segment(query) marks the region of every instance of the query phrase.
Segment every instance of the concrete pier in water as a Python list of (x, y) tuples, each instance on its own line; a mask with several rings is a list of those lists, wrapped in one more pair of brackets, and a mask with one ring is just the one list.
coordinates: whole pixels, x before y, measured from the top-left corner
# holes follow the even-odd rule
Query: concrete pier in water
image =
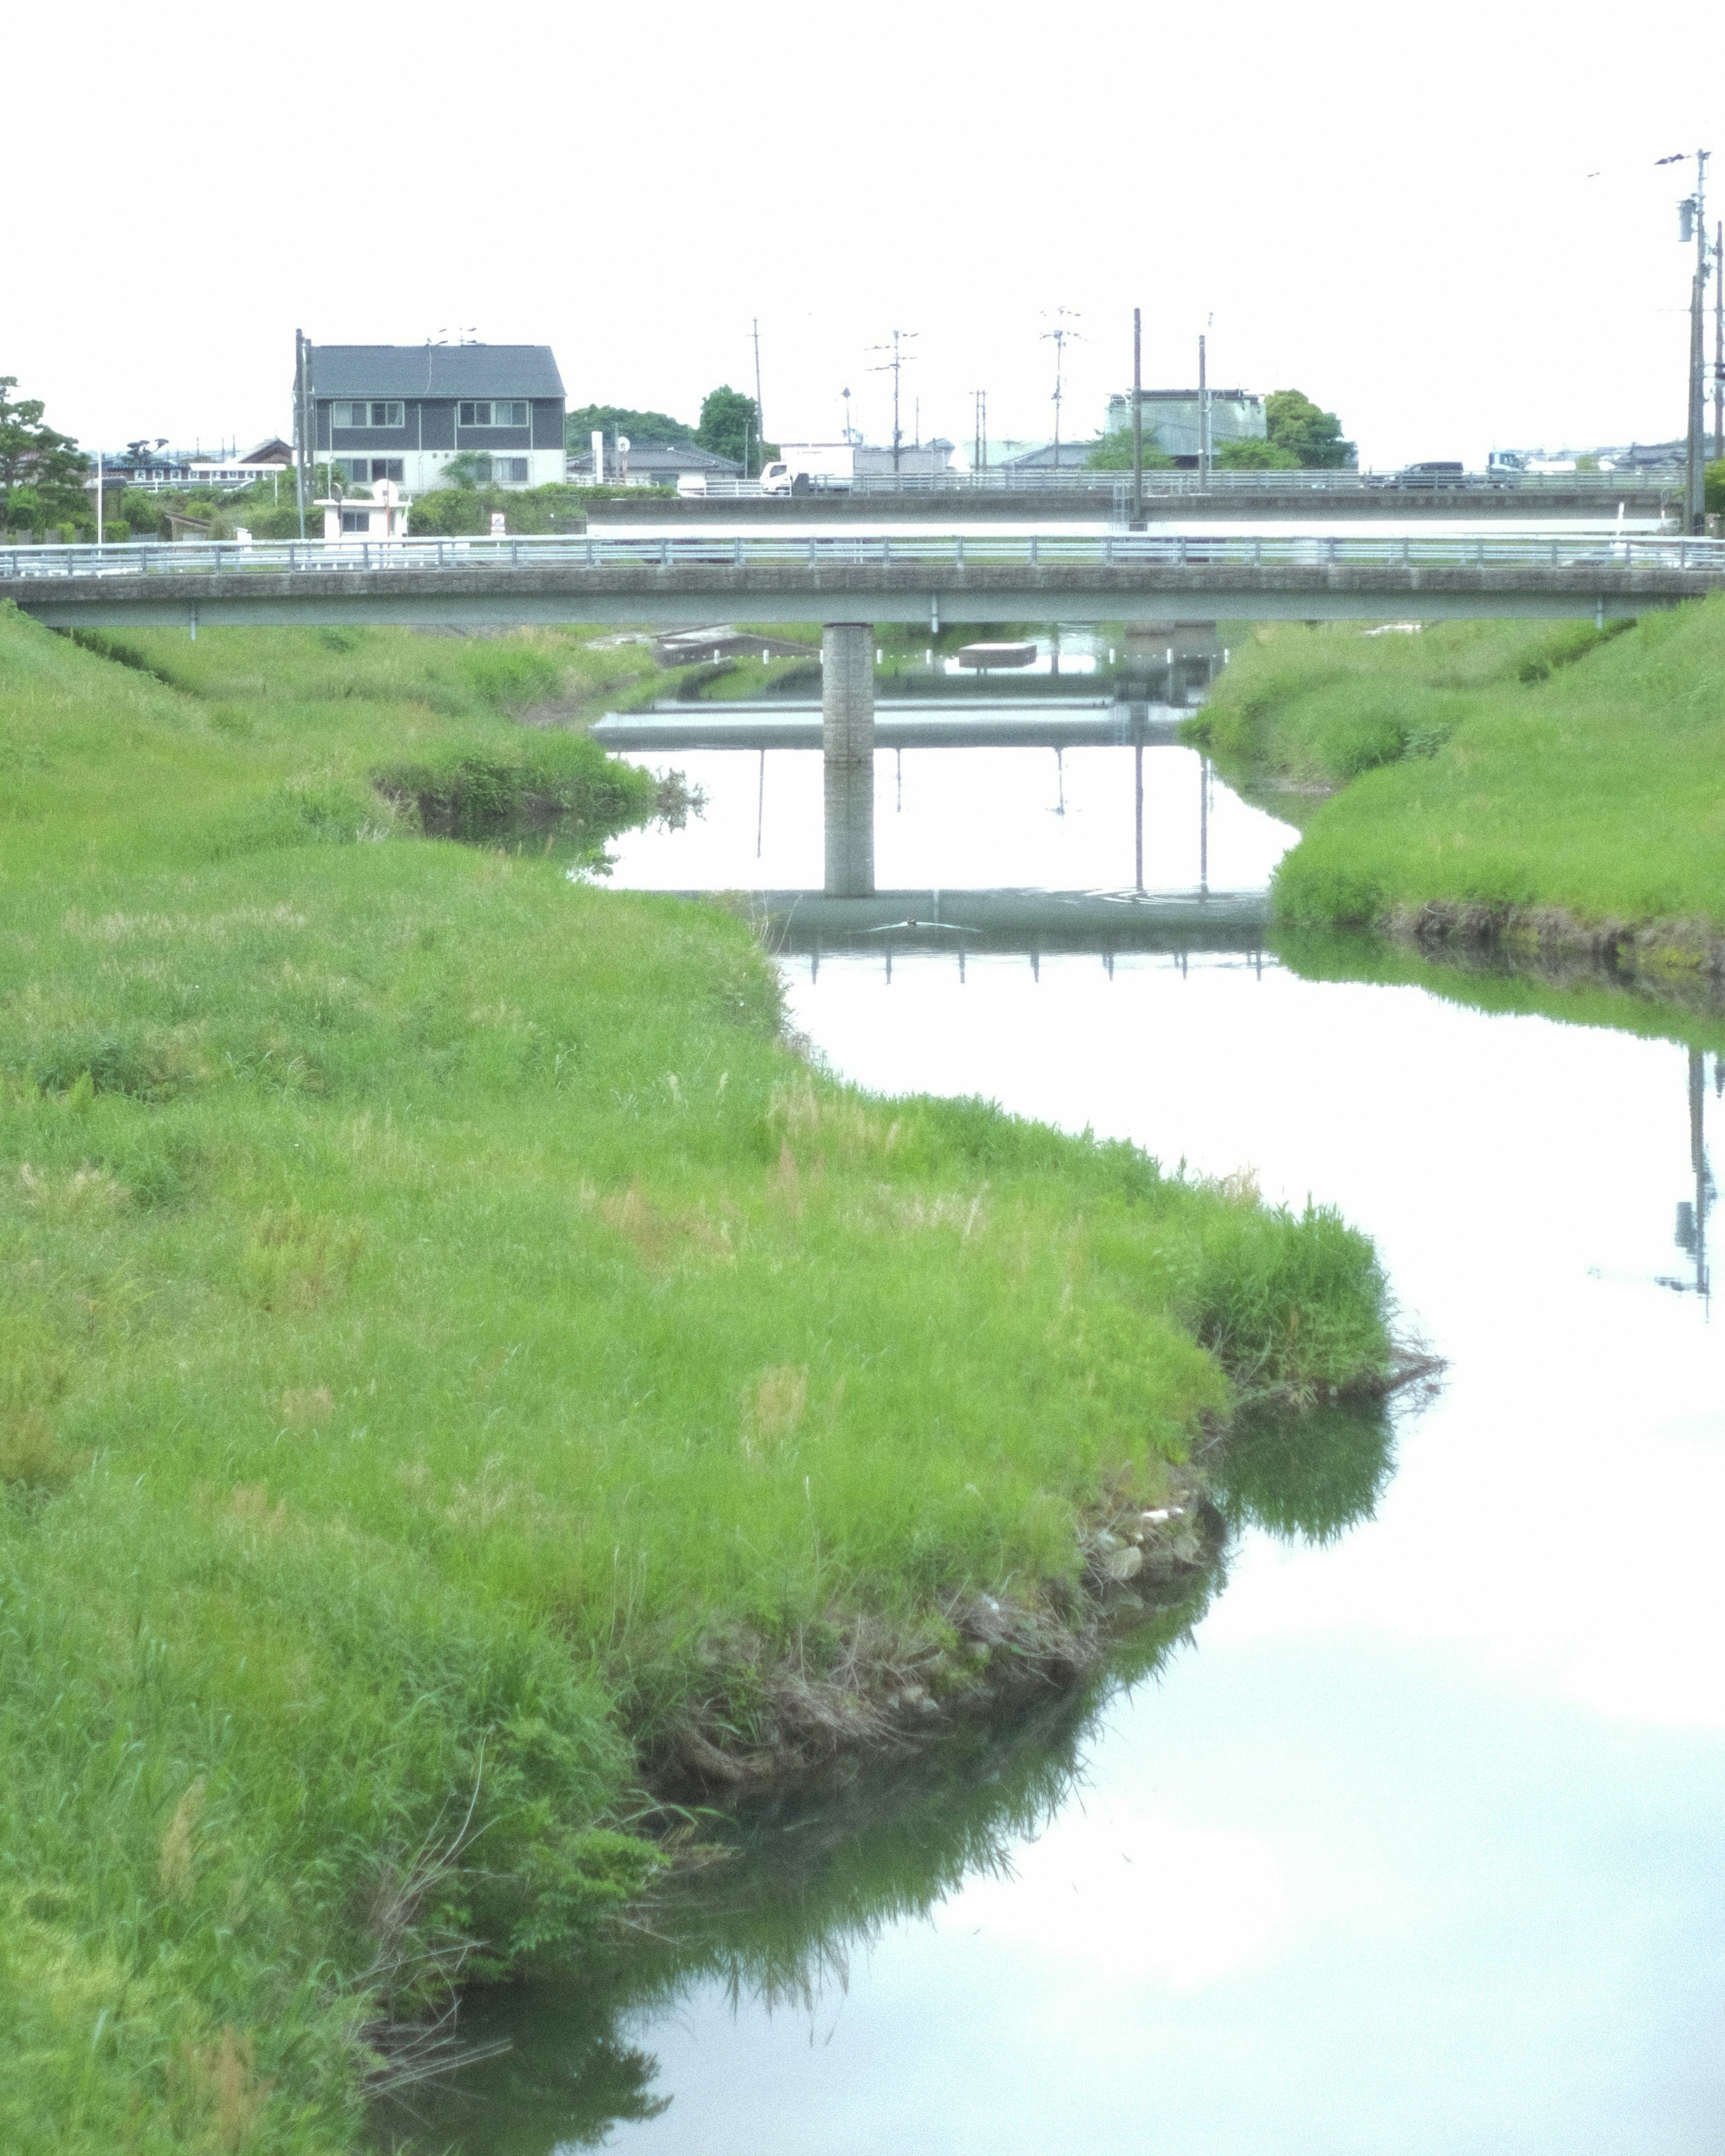
[(874, 893), (874, 755), (875, 752), (874, 630), (871, 623), (828, 623), (823, 629), (822, 741), (824, 754), (824, 891), (830, 897), (867, 897)]

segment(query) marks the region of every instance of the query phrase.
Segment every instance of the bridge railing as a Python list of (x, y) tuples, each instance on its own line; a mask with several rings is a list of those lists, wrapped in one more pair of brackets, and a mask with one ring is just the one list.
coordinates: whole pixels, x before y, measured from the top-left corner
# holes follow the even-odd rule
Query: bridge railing
[(1072, 535), (824, 533), (817, 536), (604, 534), (335, 542), (131, 542), (110, 545), (38, 545), (0, 548), (0, 589), (39, 579), (277, 574), (316, 576), (376, 572), (485, 573), (550, 569), (603, 572), (615, 567), (844, 568), (924, 565), (962, 572), (968, 564), (1203, 567), (1247, 569), (1459, 568), (1486, 570), (1661, 569), (1725, 575), (1725, 540), (1604, 534), (1450, 533), (1439, 531), (1401, 536), (1127, 532)]

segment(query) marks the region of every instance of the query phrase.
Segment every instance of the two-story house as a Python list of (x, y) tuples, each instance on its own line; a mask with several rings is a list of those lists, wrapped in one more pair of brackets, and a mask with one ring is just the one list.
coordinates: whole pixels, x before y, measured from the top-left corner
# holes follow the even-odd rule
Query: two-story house
[(311, 354), (316, 456), (331, 460), (336, 478), (351, 485), (391, 480), (413, 495), (444, 484), (446, 468), (457, 455), (472, 457), (480, 484), (525, 488), (565, 480), (565, 392), (553, 354), (545, 345), (316, 345)]

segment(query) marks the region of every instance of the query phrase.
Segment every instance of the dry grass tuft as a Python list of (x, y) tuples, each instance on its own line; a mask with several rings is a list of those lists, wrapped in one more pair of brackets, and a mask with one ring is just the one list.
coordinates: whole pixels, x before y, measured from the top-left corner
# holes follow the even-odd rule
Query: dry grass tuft
[(205, 1802), (207, 1782), (201, 1775), (188, 1786), (180, 1799), (160, 1845), (157, 1876), (163, 1892), (176, 1900), (188, 1899), (194, 1881), (193, 1835)]
[[(639, 1258), (655, 1270), (667, 1268), (680, 1258), (696, 1256), (726, 1261), (735, 1256), (729, 1229), (723, 1222), (713, 1223), (701, 1209), (677, 1214), (667, 1214), (652, 1202), (636, 1178), (624, 1193), (608, 1194), (598, 1202), (601, 1217), (625, 1238)], [(583, 1184), (579, 1195), (583, 1204), (592, 1202), (591, 1187)]]
[(807, 1365), (781, 1365), (764, 1370), (743, 1389), (742, 1444), (745, 1455), (752, 1458), (788, 1436), (803, 1421), (808, 1404), (809, 1371)]
[(170, 2088), (177, 2112), (196, 2136), (182, 2145), (220, 2152), (220, 2156), (240, 2156), (254, 2143), (274, 2082), (257, 2074), (254, 2040), (249, 2035), (239, 2035), (229, 2024), (224, 2026), (218, 2041), (206, 2046), (184, 2045), (174, 2057), (170, 2068)]
[(266, 1209), (254, 1219), (244, 1260), (245, 1275), (254, 1297), (264, 1309), (276, 1312), (312, 1307), (343, 1289), (364, 1245), (365, 1230), (359, 1224), (344, 1223), (328, 1214), (306, 1213), (295, 1203), (281, 1210)]
[(279, 1532), (286, 1522), (287, 1505), (285, 1498), (279, 1500), (273, 1508), (270, 1506), (267, 1485), (261, 1484), (235, 1486), (230, 1502), (232, 1512), (242, 1520), (271, 1532)]
[(23, 1163), (18, 1168), (18, 1179), (27, 1204), (43, 1214), (59, 1219), (85, 1217), (116, 1209), (128, 1202), (129, 1193), (109, 1173), (86, 1164), (59, 1178)]

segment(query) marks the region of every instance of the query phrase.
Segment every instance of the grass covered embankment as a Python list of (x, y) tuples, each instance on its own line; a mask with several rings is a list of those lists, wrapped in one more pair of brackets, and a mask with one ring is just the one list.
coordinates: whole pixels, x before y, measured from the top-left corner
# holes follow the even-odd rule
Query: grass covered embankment
[(1368, 1244), (1326, 1213), (1292, 1218), (1240, 1191), (1169, 1178), (1131, 1148), (1065, 1138), (971, 1102), (869, 1100), (809, 1070), (782, 1043), (777, 976), (742, 926), (718, 911), (571, 884), (557, 825), (513, 851), (421, 836), (425, 802), (465, 801), (469, 831), (517, 835), (523, 804), (553, 793), (584, 849), (603, 824), (650, 812), (650, 788), (572, 737), (548, 752), (506, 710), (600, 688), (646, 656), (553, 634), (470, 644), (398, 633), (137, 634), (117, 664), (0, 611), (0, 2144), (9, 2149), (326, 2151), (354, 2146), (376, 2045), (442, 2005), (452, 1983), (582, 1953), (653, 1864), (631, 1825), (643, 1783), (699, 1768), (724, 1774), (914, 1726), (1085, 1645), (1086, 1524), (1161, 1495), (1170, 1468), (1240, 1394), (1370, 1386), (1387, 1368), (1383, 1282)]
[(1230, 772), (1296, 789), (1340, 791), (1299, 818), (1304, 834), (1276, 877), (1277, 917), (1293, 926), (1374, 923), (1421, 936), (1574, 947), (1613, 955), (1627, 966), (1725, 974), (1725, 598), (1712, 598), (1598, 630), (1589, 624), (1455, 624), (1368, 635), (1357, 624), (1261, 629), (1240, 649), (1194, 729)]

